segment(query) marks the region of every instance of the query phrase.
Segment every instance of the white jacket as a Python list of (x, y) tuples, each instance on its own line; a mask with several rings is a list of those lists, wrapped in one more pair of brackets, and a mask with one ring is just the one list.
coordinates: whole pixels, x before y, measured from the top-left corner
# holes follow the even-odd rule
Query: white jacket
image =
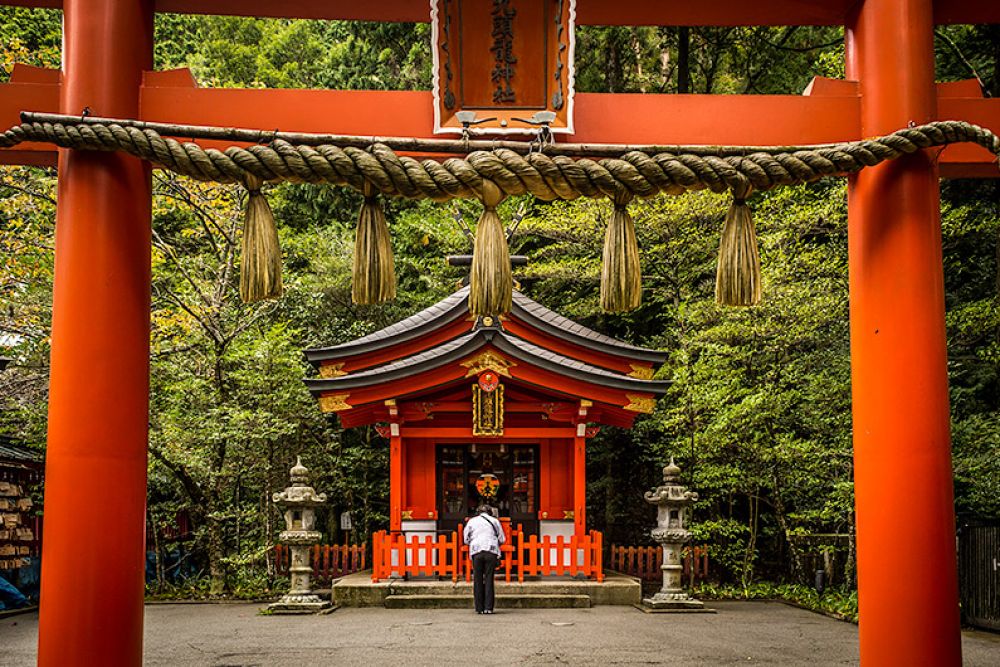
[(464, 541), (469, 547), (470, 557), (480, 552), (487, 551), (499, 556), (500, 552), (499, 545), (505, 543), (505, 536), (503, 528), (498, 520), (484, 513), (482, 513), (470, 519), (464, 529)]

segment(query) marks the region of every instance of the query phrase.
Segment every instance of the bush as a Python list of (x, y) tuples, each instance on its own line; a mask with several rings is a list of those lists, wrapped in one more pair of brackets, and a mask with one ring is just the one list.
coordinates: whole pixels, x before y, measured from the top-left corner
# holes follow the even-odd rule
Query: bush
[(704, 599), (771, 600), (784, 600), (814, 611), (856, 624), (858, 620), (857, 590), (841, 588), (830, 588), (819, 594), (814, 588), (797, 584), (778, 584), (770, 582), (757, 582), (745, 587), (729, 585), (701, 584), (691, 591), (693, 596)]

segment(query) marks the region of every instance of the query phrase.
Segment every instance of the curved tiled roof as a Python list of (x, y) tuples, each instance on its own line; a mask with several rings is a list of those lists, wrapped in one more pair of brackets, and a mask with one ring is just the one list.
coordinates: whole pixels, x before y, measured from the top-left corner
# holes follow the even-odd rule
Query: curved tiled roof
[[(352, 341), (338, 345), (306, 350), (307, 359), (313, 363), (356, 355), (412, 340), (466, 315), (469, 287), (465, 286), (437, 303), (395, 324)], [(560, 315), (519, 292), (513, 291), (512, 313), (518, 318), (546, 333), (569, 340), (587, 348), (611, 354), (662, 364), (667, 359), (667, 353), (631, 345), (595, 331)]]
[(8, 460), (30, 462), (42, 462), (42, 456), (40, 452), (18, 444), (10, 438), (4, 436), (0, 436), (0, 460)]
[(309, 349), (305, 351), (307, 359), (312, 362), (359, 354), (417, 338), (440, 326), (464, 315), (468, 298), (469, 287), (466, 286), (433, 305), (401, 321), (362, 337), (342, 344), (326, 347)]
[(513, 294), (513, 312), (517, 314), (525, 313), (529, 316), (524, 319), (531, 321), (549, 333), (561, 337), (568, 337), (589, 343), (588, 347), (598, 347), (613, 354), (627, 353), (629, 356), (661, 364), (667, 359), (668, 353), (635, 346), (592, 330), (549, 309), (515, 290)]
[(554, 372), (591, 383), (618, 389), (662, 395), (669, 386), (670, 382), (638, 379), (625, 374), (597, 367), (558, 354), (533, 344), (498, 328), (484, 327), (412, 356), (397, 360), (388, 364), (334, 378), (318, 379), (307, 379), (306, 383), (313, 393), (362, 387), (409, 377), (419, 372), (436, 368), (459, 360), (489, 343), (514, 358)]

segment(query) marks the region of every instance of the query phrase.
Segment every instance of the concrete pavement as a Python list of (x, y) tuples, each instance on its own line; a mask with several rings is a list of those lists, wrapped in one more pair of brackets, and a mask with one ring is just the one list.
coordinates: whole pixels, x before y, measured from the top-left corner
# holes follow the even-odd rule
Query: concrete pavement
[[(501, 610), (493, 616), (478, 616), (466, 610), (390, 610), (379, 608), (342, 608), (327, 616), (258, 616), (259, 604), (152, 604), (146, 606), (146, 665), (176, 667), (189, 665), (217, 667), (355, 665), (509, 665), (516, 664), (563, 665), (667, 664), (702, 665), (852, 665), (858, 662), (857, 627), (779, 603), (753, 602), (712, 602), (719, 614), (644, 614), (634, 608), (609, 606), (580, 609)], [(33, 665), (37, 632), (37, 613), (0, 620), (0, 665), (14, 667)], [(966, 666), (1000, 665), (1000, 636), (973, 632), (962, 639)]]

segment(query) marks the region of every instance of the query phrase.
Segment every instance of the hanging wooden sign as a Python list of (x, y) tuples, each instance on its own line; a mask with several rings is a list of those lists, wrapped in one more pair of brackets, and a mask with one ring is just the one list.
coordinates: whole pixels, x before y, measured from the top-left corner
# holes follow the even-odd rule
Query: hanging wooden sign
[(481, 381), (472, 386), (473, 417), (473, 436), (502, 436), (504, 432), (504, 385), (498, 382), (492, 390), (484, 390), (481, 386)]
[(531, 133), (546, 124), (553, 133), (573, 133), (575, 0), (431, 0), (435, 133), (461, 133), (465, 128), (477, 133)]

